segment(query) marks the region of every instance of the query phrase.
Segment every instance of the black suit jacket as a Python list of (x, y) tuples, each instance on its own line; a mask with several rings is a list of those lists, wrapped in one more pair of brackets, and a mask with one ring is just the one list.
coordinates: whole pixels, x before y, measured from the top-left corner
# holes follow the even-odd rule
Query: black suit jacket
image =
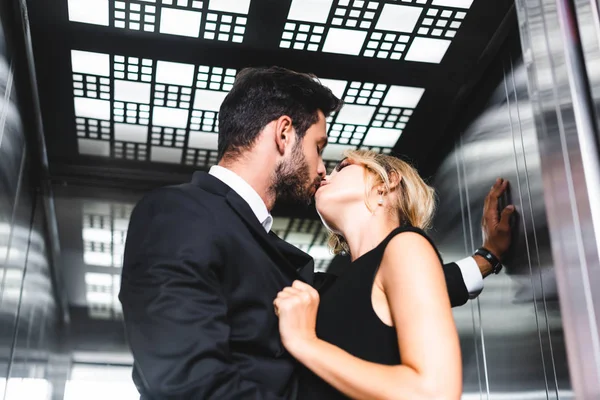
[[(157, 190), (144, 197), (132, 212), (125, 249), (120, 298), (123, 308), (126, 332), (134, 359), (134, 380), (143, 399), (294, 399), (296, 394), (295, 362), (282, 346), (272, 303), (278, 292), (298, 278), (310, 284), (322, 285), (332, 281), (326, 273), (313, 276), (314, 264), (310, 257), (272, 234), (267, 234), (246, 202), (225, 184), (206, 173), (195, 173), (191, 183)], [(458, 266), (450, 264), (445, 269), (453, 304), (466, 302), (468, 295)]]

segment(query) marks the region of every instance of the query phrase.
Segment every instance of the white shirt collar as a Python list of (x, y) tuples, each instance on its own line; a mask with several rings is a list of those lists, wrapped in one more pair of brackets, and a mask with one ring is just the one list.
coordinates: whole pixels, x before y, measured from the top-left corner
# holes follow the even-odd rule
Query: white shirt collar
[(273, 223), (273, 219), (261, 197), (259, 195), (244, 179), (232, 171), (221, 166), (215, 165), (210, 168), (209, 174), (220, 180), (227, 185), (246, 201), (259, 221), (266, 231), (267, 233), (271, 230)]

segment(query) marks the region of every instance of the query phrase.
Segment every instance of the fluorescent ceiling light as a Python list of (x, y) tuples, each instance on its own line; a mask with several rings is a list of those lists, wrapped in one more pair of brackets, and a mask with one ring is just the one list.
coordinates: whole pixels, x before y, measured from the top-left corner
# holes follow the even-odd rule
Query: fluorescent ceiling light
[(88, 251), (84, 251), (84, 263), (88, 265), (104, 266), (108, 267), (112, 266), (112, 256), (110, 253), (96, 252)]
[(151, 85), (147, 83), (143, 83), (121, 80), (114, 80), (114, 100), (119, 101), (148, 104), (150, 103), (151, 89)]
[(298, 246), (307, 245), (311, 244), (315, 236), (311, 233), (295, 232), (290, 232), (286, 237), (286, 241), (295, 246), (298, 247)]
[(84, 155), (97, 156), (101, 156), (106, 157), (110, 156), (110, 142), (106, 141), (81, 138), (78, 139), (78, 150), (80, 154)]
[[(64, 400), (79, 400), (83, 399), (90, 400), (101, 400), (112, 399), (117, 400), (134, 399), (139, 398), (139, 394), (131, 378), (130, 382), (112, 381), (100, 381), (89, 379), (91, 380), (68, 380), (65, 385)], [(19, 399), (44, 399), (48, 397), (22, 397)]]
[(214, 133), (210, 133), (195, 131), (190, 131), (188, 142), (188, 147), (191, 148), (203, 149), (216, 150), (218, 149), (218, 134)]
[(337, 144), (330, 144), (325, 147), (323, 154), (323, 160), (332, 160), (337, 161), (342, 159), (343, 155), (346, 150), (356, 150), (357, 146)]
[(210, 0), (208, 6), (209, 10), (216, 11), (227, 12), (241, 14), (248, 14), (249, 9), (251, 0)]
[(47, 379), (33, 378), (9, 378), (8, 381), (4, 378), (0, 378), (0, 397), (4, 400), (42, 399), (50, 399), (53, 394), (52, 384)]
[(404, 59), (408, 61), (413, 61), (433, 63), (440, 63), (442, 60), (451, 42), (450, 40), (437, 39), (418, 37), (416, 37), (409, 49)]
[(87, 285), (104, 286), (110, 287), (113, 283), (113, 277), (112, 279), (113, 274), (109, 273), (103, 273), (85, 272), (85, 282)]
[(402, 132), (401, 130), (382, 128), (375, 128), (371, 127), (368, 131), (363, 142), (363, 146), (372, 146), (393, 147), (396, 143), (400, 137)]
[(387, 94), (384, 99), (383, 104), (385, 106), (407, 108), (416, 108), (425, 90), (426, 89), (414, 87), (398, 86), (392, 85), (389, 89)]
[(367, 35), (367, 31), (352, 30), (348, 29), (330, 28), (323, 46), (323, 52), (353, 55), (359, 55)]
[(82, 236), (84, 241), (94, 242), (101, 243), (112, 243), (112, 234), (110, 229), (92, 228), (84, 228), (82, 232)]
[(404, 32), (409, 33), (413, 32), (423, 10), (423, 8), (419, 7), (407, 6), (392, 4), (385, 4), (379, 18), (376, 27), (377, 30), (391, 31), (396, 32)]
[(442, 6), (454, 8), (459, 8), (468, 9), (472, 6), (473, 0), (433, 0), (431, 5), (438, 6)]
[(79, 97), (74, 97), (75, 114), (77, 117), (92, 118), (94, 119), (109, 120), (111, 114), (109, 101), (94, 99)]
[(113, 221), (113, 227), (116, 231), (120, 231), (124, 233), (126, 235), (128, 229), (129, 219), (130, 214), (131, 210), (129, 210), (125, 213), (127, 214), (127, 218), (114, 218)]
[(319, 23), (326, 23), (334, 0), (292, 0), (292, 2), (288, 16), (288, 19), (292, 20)]
[(337, 123), (357, 125), (368, 125), (370, 122), (376, 110), (376, 107), (370, 106), (347, 104), (340, 110), (335, 120)]
[(156, 82), (159, 83), (171, 84), (175, 85), (192, 87), (194, 79), (194, 65), (171, 62), (159, 61), (156, 64)]
[(222, 103), (227, 95), (227, 92), (222, 91), (218, 91), (197, 89), (195, 95), (194, 103), (193, 108), (197, 110), (203, 110), (214, 111), (218, 112)]
[(345, 90), (348, 83), (347, 81), (330, 79), (319, 79), (320, 83), (325, 86), (329, 88), (335, 96), (341, 99), (343, 96)]
[(88, 75), (110, 76), (110, 58), (108, 54), (104, 54), (84, 51), (71, 50), (72, 71), (75, 73), (90, 74)]
[(199, 37), (202, 13), (193, 11), (175, 9), (171, 8), (163, 7), (161, 11), (160, 33), (177, 35), (191, 37)]
[(120, 141), (138, 143), (147, 143), (148, 131), (148, 126), (146, 125), (129, 124), (119, 123), (114, 123), (114, 132), (115, 140)]
[(151, 153), (151, 162), (158, 162), (179, 164), (181, 163), (182, 149), (174, 148), (163, 147), (153, 146)]
[(92, 292), (88, 291), (86, 294), (86, 300), (89, 305), (112, 305), (113, 301), (113, 297), (112, 293), (100, 292)]
[(169, 127), (180, 128), (186, 128), (187, 126), (189, 112), (188, 110), (172, 108), (162, 107), (153, 107), (153, 119), (152, 121), (153, 125)]
[(316, 260), (329, 260), (333, 259), (334, 256), (331, 251), (327, 246), (313, 245), (308, 252), (308, 254)]
[(68, 0), (68, 10), (69, 20), (73, 22), (78, 22), (98, 25), (109, 26), (109, 5), (108, 0)]

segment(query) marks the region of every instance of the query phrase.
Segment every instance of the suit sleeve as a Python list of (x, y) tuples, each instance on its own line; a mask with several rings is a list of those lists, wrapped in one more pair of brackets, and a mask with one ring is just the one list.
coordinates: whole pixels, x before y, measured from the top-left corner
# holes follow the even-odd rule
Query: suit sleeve
[(443, 269), (451, 304), (452, 307), (462, 306), (469, 300), (469, 293), (465, 284), (461, 270), (456, 263), (443, 264)]
[(226, 399), (280, 400), (278, 396), (255, 383), (244, 379), (234, 363), (229, 347), (230, 328), (227, 318), (227, 305), (219, 279), (225, 255), (220, 248), (214, 228), (217, 224), (214, 216), (194, 199), (178, 189), (163, 189), (144, 198), (132, 213), (125, 250), (122, 282), (119, 298), (122, 304), (127, 337), (132, 351), (137, 372), (146, 396), (153, 399)]

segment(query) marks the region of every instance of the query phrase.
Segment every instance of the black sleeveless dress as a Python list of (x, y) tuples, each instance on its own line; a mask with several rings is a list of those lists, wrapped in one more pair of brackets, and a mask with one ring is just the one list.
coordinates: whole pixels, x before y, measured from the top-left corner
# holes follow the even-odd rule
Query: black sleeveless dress
[[(337, 346), (351, 354), (366, 361), (388, 365), (398, 365), (401, 361), (395, 327), (386, 326), (379, 318), (373, 309), (371, 299), (374, 279), (381, 262), (386, 246), (393, 237), (400, 233), (409, 231), (423, 235), (435, 247), (429, 237), (420, 229), (404, 225), (394, 230), (375, 248), (352, 262), (344, 273), (320, 295), (320, 304), (317, 317), (316, 332), (319, 338)], [(347, 397), (314, 374), (308, 368), (301, 366), (299, 370), (299, 400), (346, 399)]]

